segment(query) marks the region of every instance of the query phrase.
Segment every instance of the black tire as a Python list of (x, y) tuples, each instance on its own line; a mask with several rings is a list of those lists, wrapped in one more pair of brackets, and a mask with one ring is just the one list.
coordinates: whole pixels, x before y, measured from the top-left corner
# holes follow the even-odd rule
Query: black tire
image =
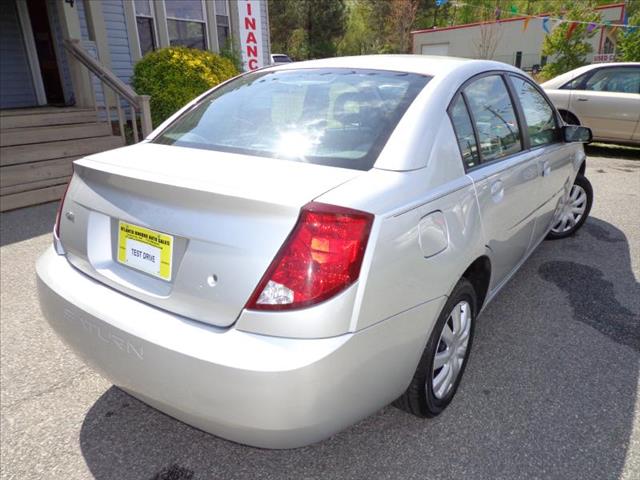
[[(453, 290), (442, 311), (433, 329), (409, 386), (403, 395), (394, 402), (394, 406), (421, 418), (429, 418), (437, 416), (447, 407), (452, 400), (457, 390), (467, 364), (472, 345), (477, 309), (476, 293), (471, 283), (463, 277), (458, 283)], [(439, 344), (441, 334), (454, 308), (462, 301), (466, 301), (470, 307), (470, 328), (465, 356), (456, 379), (447, 394), (441, 398), (437, 398), (433, 390), (432, 379), (433, 365)]]
[(564, 122), (568, 125), (581, 125), (580, 121), (579, 120), (575, 115), (570, 112), (563, 110), (559, 112)]
[(578, 186), (584, 190), (586, 194), (586, 207), (584, 212), (580, 218), (573, 227), (565, 231), (554, 231), (555, 224), (549, 232), (546, 238), (548, 240), (556, 240), (566, 238), (575, 234), (582, 226), (588, 217), (593, 203), (593, 189), (588, 179), (584, 175), (578, 174), (574, 182), (574, 186)]

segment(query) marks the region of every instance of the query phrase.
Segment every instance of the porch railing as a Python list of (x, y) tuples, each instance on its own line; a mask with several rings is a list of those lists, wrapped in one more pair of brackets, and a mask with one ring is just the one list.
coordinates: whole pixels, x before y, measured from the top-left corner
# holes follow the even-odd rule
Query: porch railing
[[(141, 134), (143, 138), (150, 134), (152, 130), (152, 124), (150, 110), (150, 95), (139, 95), (129, 86), (124, 83), (111, 71), (94, 58), (85, 50), (77, 39), (65, 39), (64, 47), (74, 59), (78, 61), (92, 73), (102, 85), (104, 96), (104, 102), (107, 120), (111, 122), (113, 107), (116, 111), (120, 134), (127, 144), (126, 134), (124, 126), (127, 122), (127, 117), (122, 105), (123, 99), (129, 106), (133, 140), (135, 144), (139, 141), (138, 122), (137, 117), (140, 117)], [(115, 100), (115, 107), (110, 105), (109, 97), (106, 93), (105, 86), (109, 88), (114, 94)]]

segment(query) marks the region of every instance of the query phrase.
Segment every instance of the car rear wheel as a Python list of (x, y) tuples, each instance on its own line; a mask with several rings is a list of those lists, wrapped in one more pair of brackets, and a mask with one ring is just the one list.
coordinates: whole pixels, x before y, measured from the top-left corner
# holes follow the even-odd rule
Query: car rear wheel
[(584, 223), (589, 215), (593, 200), (593, 189), (588, 179), (584, 176), (579, 174), (576, 179), (568, 195), (563, 198), (556, 213), (553, 225), (546, 238), (552, 240), (565, 238), (574, 234)]
[(469, 281), (463, 278), (457, 284), (445, 305), (435, 325), (410, 384), (405, 393), (394, 402), (395, 406), (422, 418), (434, 417), (442, 412), (453, 399), (461, 379), (468, 360), (473, 338), (476, 310), (476, 295), (473, 287)]

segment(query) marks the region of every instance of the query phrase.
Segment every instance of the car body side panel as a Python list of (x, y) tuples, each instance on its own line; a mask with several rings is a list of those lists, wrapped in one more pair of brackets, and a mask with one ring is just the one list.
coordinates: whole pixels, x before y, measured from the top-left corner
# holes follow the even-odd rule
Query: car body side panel
[(633, 135), (632, 138), (633, 141), (636, 142), (640, 143), (640, 118), (637, 124)]
[(521, 261), (527, 252), (532, 239), (536, 219), (540, 187), (536, 152), (529, 151), (481, 167), (469, 172), (468, 177), (474, 182), (487, 246), (491, 252), (492, 273), (490, 290), (501, 283)]
[(578, 144), (569, 144), (558, 142), (534, 150), (537, 154), (537, 159), (539, 166), (540, 176), (539, 181), (540, 185), (539, 192), (538, 211), (536, 215), (535, 230), (530, 247), (537, 245), (539, 240), (545, 236), (552, 221), (559, 200), (565, 192), (569, 190), (581, 162), (584, 158), (584, 152), (582, 146)]
[(578, 90), (574, 90), (571, 95), (570, 110), (575, 113), (581, 124), (592, 129), (594, 138), (628, 141), (632, 139), (633, 134), (640, 117), (640, 94)]
[(571, 90), (559, 90), (546, 90), (545, 92), (549, 98), (558, 110), (563, 110), (570, 111)]

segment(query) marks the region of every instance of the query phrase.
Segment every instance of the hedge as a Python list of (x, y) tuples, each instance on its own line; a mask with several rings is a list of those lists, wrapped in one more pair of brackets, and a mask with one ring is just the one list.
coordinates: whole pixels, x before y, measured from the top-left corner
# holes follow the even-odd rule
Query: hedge
[(147, 54), (135, 65), (132, 84), (137, 94), (151, 95), (151, 114), (154, 128), (180, 108), (197, 96), (218, 84), (238, 74), (237, 70), (231, 61), (211, 52), (181, 47), (168, 47)]

